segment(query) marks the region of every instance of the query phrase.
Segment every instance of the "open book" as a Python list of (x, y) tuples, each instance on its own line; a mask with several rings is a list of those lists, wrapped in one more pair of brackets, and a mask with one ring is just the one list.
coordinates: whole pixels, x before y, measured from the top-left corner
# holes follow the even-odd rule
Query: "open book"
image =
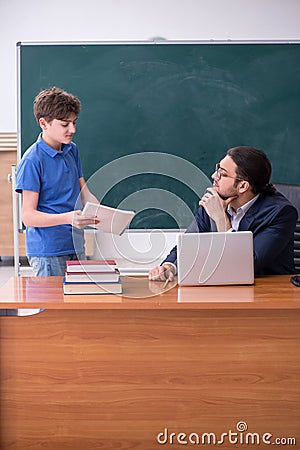
[(116, 209), (110, 207), (95, 203), (87, 202), (82, 212), (83, 215), (94, 215), (98, 217), (100, 221), (98, 225), (90, 225), (93, 227), (109, 233), (121, 235), (134, 217), (135, 213), (134, 211), (128, 211), (124, 210)]

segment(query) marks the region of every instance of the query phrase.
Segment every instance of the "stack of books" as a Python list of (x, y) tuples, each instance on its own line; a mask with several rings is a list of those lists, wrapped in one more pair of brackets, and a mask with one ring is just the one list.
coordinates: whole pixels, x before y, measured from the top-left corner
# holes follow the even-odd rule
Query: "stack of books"
[(120, 274), (115, 261), (113, 260), (70, 260), (66, 262), (66, 272), (63, 281), (63, 290), (64, 294), (122, 294), (122, 284), (120, 278)]

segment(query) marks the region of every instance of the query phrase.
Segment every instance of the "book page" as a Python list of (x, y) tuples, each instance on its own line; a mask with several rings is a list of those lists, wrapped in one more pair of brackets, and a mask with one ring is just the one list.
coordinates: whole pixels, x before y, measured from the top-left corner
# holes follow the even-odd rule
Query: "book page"
[(135, 213), (134, 211), (129, 211), (117, 209), (109, 207), (99, 204), (87, 202), (82, 212), (83, 215), (94, 215), (98, 217), (100, 221), (100, 223), (96, 225), (90, 225), (94, 228), (102, 230), (102, 231), (114, 234), (121, 235), (134, 217)]

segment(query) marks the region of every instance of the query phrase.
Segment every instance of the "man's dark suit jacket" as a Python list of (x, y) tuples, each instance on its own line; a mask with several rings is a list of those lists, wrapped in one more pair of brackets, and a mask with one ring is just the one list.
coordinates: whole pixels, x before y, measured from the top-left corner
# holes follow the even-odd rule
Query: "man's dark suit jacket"
[[(280, 193), (277, 191), (272, 195), (260, 195), (256, 201), (249, 209), (240, 222), (238, 231), (250, 231), (253, 233), (254, 255), (254, 267), (255, 275), (276, 274), (288, 274), (295, 273), (295, 269), (293, 255), (293, 246), (294, 232), (298, 215), (296, 208)], [(199, 207), (193, 222), (185, 232), (210, 232), (216, 230), (215, 224), (205, 211), (203, 207)], [(163, 262), (170, 262), (176, 264), (177, 258), (177, 249), (175, 246)]]

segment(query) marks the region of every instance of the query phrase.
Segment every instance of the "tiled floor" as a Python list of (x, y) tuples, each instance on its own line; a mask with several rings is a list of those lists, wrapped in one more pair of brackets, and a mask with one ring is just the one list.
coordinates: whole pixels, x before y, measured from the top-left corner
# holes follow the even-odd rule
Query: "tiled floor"
[[(0, 261), (0, 287), (11, 277), (15, 275), (14, 261), (13, 257), (2, 257)], [(20, 258), (20, 275), (33, 275), (32, 271), (28, 265), (27, 260), (26, 258)]]
[(14, 262), (13, 258), (7, 257), (2, 257), (0, 263), (0, 286), (1, 286), (12, 276), (14, 276)]
[[(14, 261), (13, 257), (1, 257), (0, 262), (0, 288), (4, 285), (7, 280), (12, 277), (15, 276), (15, 272)], [(36, 314), (43, 310), (39, 309), (12, 309), (10, 310), (0, 309), (0, 315), (3, 316), (9, 315), (12, 316), (24, 316)], [(20, 260), (20, 264), (19, 275), (22, 276), (26, 275), (28, 276), (32, 276), (34, 275), (32, 270), (28, 264), (27, 259), (22, 257)]]

